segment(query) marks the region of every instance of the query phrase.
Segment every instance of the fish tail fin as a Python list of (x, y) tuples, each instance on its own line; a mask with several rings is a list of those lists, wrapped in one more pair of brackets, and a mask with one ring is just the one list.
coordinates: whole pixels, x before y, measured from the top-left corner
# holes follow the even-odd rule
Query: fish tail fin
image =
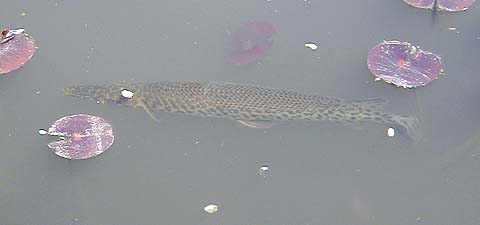
[(406, 134), (410, 139), (416, 142), (420, 141), (422, 137), (420, 127), (419, 119), (413, 116), (406, 116), (394, 115), (392, 119), (391, 125), (396, 129), (400, 131), (400, 133)]
[[(390, 126), (391, 126), (401, 133), (407, 136), (407, 137), (417, 143), (422, 137), (422, 135), (418, 118), (413, 116), (391, 115), (390, 114), (391, 118), (387, 119), (380, 119), (380, 121), (385, 122)], [(383, 112), (384, 105), (388, 102), (382, 98), (369, 98), (367, 99), (363, 99), (355, 100), (351, 101), (351, 104), (360, 106), (364, 109), (369, 109), (372, 111), (377, 111)]]

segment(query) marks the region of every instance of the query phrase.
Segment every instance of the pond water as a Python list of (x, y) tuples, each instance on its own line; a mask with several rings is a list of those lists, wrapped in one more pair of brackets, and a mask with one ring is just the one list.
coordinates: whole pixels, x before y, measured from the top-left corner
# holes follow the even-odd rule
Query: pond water
[[(335, 224), (480, 224), (480, 129), (478, 96), (480, 47), (480, 4), (476, 3), (467, 11), (454, 13), (436, 12), (413, 8), (401, 0), (333, 1), (296, 0), (292, 1), (195, 1), (75, 1), (63, 0), (29, 1), (4, 1), (0, 10), (1, 28), (22, 28), (37, 40), (38, 49), (32, 59), (23, 67), (0, 77), (0, 224), (68, 225), (189, 224), (286, 224), (290, 225)], [(143, 110), (92, 102), (63, 95), (63, 87), (82, 84), (114, 84), (124, 81), (145, 83), (166, 80), (190, 80), (234, 82), (289, 89), (346, 99), (383, 98), (387, 100), (386, 111), (419, 117), (423, 139), (412, 143), (398, 135), (387, 137), (387, 127), (377, 124), (350, 124), (323, 122), (300, 122), (282, 123), (267, 129), (252, 129), (230, 120), (162, 114), (157, 123)], [(414, 43), (441, 56), (444, 74), (423, 88), (405, 89), (375, 81), (366, 64), (367, 51), (384, 40), (399, 40)], [(111, 123), (115, 132), (115, 144), (103, 154), (87, 160), (68, 160), (55, 155), (47, 146), (51, 139), (38, 135), (38, 130), (48, 128), (52, 122), (63, 116), (81, 113), (101, 116)], [(232, 43), (237, 30), (252, 21), (266, 21), (274, 27), (273, 35), (248, 35), (262, 39), (245, 41), (240, 44), (247, 63), (231, 63), (232, 55), (239, 47)], [(315, 43), (313, 48), (304, 45)]]

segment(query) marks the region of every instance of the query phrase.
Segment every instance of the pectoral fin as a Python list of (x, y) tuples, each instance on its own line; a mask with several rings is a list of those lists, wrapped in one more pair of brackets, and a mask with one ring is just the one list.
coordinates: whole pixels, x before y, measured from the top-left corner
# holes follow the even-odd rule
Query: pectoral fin
[(144, 103), (142, 105), (143, 108), (152, 119), (157, 122), (161, 122), (160, 121), (158, 118), (148, 106)]
[(238, 120), (239, 123), (245, 126), (253, 128), (262, 129), (267, 129), (272, 127), (273, 126), (273, 122), (271, 121), (253, 120), (255, 121), (249, 120)]

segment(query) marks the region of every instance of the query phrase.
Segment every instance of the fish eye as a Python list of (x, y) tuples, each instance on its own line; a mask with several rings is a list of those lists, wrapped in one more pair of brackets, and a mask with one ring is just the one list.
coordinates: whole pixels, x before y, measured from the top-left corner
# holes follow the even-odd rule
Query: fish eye
[(133, 98), (134, 94), (134, 92), (130, 90), (126, 89), (122, 89), (121, 92), (121, 96), (126, 99), (130, 99)]

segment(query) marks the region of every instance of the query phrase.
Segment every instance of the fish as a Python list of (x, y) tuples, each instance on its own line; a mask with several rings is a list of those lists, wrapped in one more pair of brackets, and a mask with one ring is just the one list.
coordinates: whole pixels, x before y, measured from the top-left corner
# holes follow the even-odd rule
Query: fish
[(256, 128), (268, 128), (276, 121), (331, 121), (343, 123), (356, 122), (376, 122), (397, 128), (411, 138), (417, 141), (420, 136), (418, 119), (413, 116), (405, 116), (383, 111), (386, 101), (381, 98), (373, 98), (354, 100), (348, 100), (291, 90), (273, 88), (247, 84), (219, 82), (191, 81), (163, 81), (151, 83), (127, 83), (104, 85), (75, 85), (64, 88), (64, 93), (69, 96), (92, 100), (98, 103), (111, 103), (144, 110), (152, 119), (159, 121), (158, 114), (166, 112), (197, 116), (222, 118), (238, 121), (244, 125)]

